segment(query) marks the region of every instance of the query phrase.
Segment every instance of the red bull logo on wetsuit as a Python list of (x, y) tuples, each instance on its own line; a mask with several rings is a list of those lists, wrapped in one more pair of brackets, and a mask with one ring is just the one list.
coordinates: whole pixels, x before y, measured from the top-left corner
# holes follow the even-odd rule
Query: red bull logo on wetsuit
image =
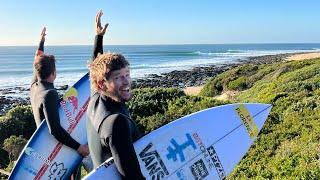
[(77, 90), (75, 88), (71, 87), (63, 96), (63, 101), (62, 99), (61, 103), (60, 103), (65, 113), (70, 124), (73, 124), (75, 121), (75, 115), (78, 110), (78, 97), (77, 99), (78, 94)]

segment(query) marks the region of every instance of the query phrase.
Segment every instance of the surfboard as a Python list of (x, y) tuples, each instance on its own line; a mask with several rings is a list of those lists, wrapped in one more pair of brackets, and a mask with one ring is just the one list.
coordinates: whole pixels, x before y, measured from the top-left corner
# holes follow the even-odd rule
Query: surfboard
[[(10, 180), (21, 179), (66, 179), (70, 177), (75, 168), (80, 164), (82, 157), (74, 150), (58, 142), (49, 132), (47, 124), (44, 120), (32, 136), (21, 153), (9, 177)], [(86, 117), (85, 113), (89, 102), (90, 94), (90, 84), (88, 74), (86, 74), (76, 83), (66, 91), (59, 106), (60, 124), (73, 138), (81, 144), (87, 144), (86, 127)]]
[[(178, 180), (201, 179), (225, 179), (239, 162), (257, 137), (265, 122), (271, 109), (271, 105), (267, 104), (231, 104), (210, 108), (181, 118), (151, 132), (134, 143), (135, 152), (138, 158), (141, 170), (146, 179), (158, 180), (163, 179)], [(88, 174), (84, 179), (91, 180), (103, 179), (118, 180), (122, 180), (111, 158)]]

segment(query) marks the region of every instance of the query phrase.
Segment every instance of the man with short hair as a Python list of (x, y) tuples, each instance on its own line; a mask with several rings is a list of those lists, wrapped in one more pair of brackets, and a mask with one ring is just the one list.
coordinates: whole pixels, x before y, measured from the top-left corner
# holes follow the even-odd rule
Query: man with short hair
[(122, 54), (109, 53), (103, 54), (102, 41), (108, 23), (103, 29), (99, 20), (103, 14), (101, 10), (96, 17), (96, 24), (97, 34), (95, 40), (95, 49), (99, 49), (99, 51), (95, 51), (93, 56), (94, 60), (90, 65), (90, 77), (92, 93), (87, 112), (89, 118), (87, 122), (87, 130), (90, 153), (94, 166), (97, 167), (111, 157), (113, 157), (116, 167), (123, 179), (136, 180), (145, 179), (142, 174), (140, 168), (139, 163), (134, 150), (133, 143), (141, 137), (141, 135), (136, 124), (130, 117), (128, 109), (125, 104), (131, 97), (131, 80), (129, 67), (129, 63)]
[(30, 94), (30, 99), (34, 117), (37, 127), (39, 127), (43, 119), (46, 121), (49, 131), (58, 141), (67, 146), (73, 149), (83, 156), (87, 156), (89, 153), (88, 145), (86, 144), (81, 145), (74, 139), (70, 135), (66, 130), (61, 127), (58, 109), (59, 105), (59, 99), (58, 94), (53, 84), (56, 78), (56, 74), (55, 57), (52, 55), (44, 55), (44, 45), (46, 29), (45, 26), (42, 31), (41, 36), (40, 44), (35, 56), (34, 67), (34, 77), (33, 81), (31, 85)]

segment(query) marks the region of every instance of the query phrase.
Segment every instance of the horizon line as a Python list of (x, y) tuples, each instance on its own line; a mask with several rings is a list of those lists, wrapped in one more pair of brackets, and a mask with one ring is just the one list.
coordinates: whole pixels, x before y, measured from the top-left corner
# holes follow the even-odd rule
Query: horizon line
[[(250, 43), (175, 43), (171, 43), (165, 44), (167, 43), (155, 44), (151, 44), (153, 43), (147, 44), (108, 44), (102, 46), (150, 46), (155, 45), (153, 46), (172, 45), (241, 45), (260, 44), (320, 44), (320, 42), (273, 42), (261, 43), (254, 42)], [(55, 45), (50, 44), (44, 46), (91, 46), (94, 44), (57, 44)], [(38, 45), (0, 45), (0, 47), (33, 47)]]

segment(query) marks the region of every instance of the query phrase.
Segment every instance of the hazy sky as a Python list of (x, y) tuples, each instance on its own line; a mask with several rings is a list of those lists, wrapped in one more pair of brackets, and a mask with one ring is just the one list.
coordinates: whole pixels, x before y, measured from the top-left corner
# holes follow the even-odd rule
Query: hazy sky
[(92, 44), (94, 33), (94, 21), (96, 12), (101, 9), (105, 12), (101, 22), (110, 22), (104, 44), (195, 44), (240, 43), (320, 43), (320, 37), (320, 0), (314, 0), (189, 0), (53, 0), (49, 1), (39, 0), (0, 0), (0, 45), (34, 45), (38, 43), (40, 30), (43, 26), (47, 26), (47, 45), (59, 45)]

